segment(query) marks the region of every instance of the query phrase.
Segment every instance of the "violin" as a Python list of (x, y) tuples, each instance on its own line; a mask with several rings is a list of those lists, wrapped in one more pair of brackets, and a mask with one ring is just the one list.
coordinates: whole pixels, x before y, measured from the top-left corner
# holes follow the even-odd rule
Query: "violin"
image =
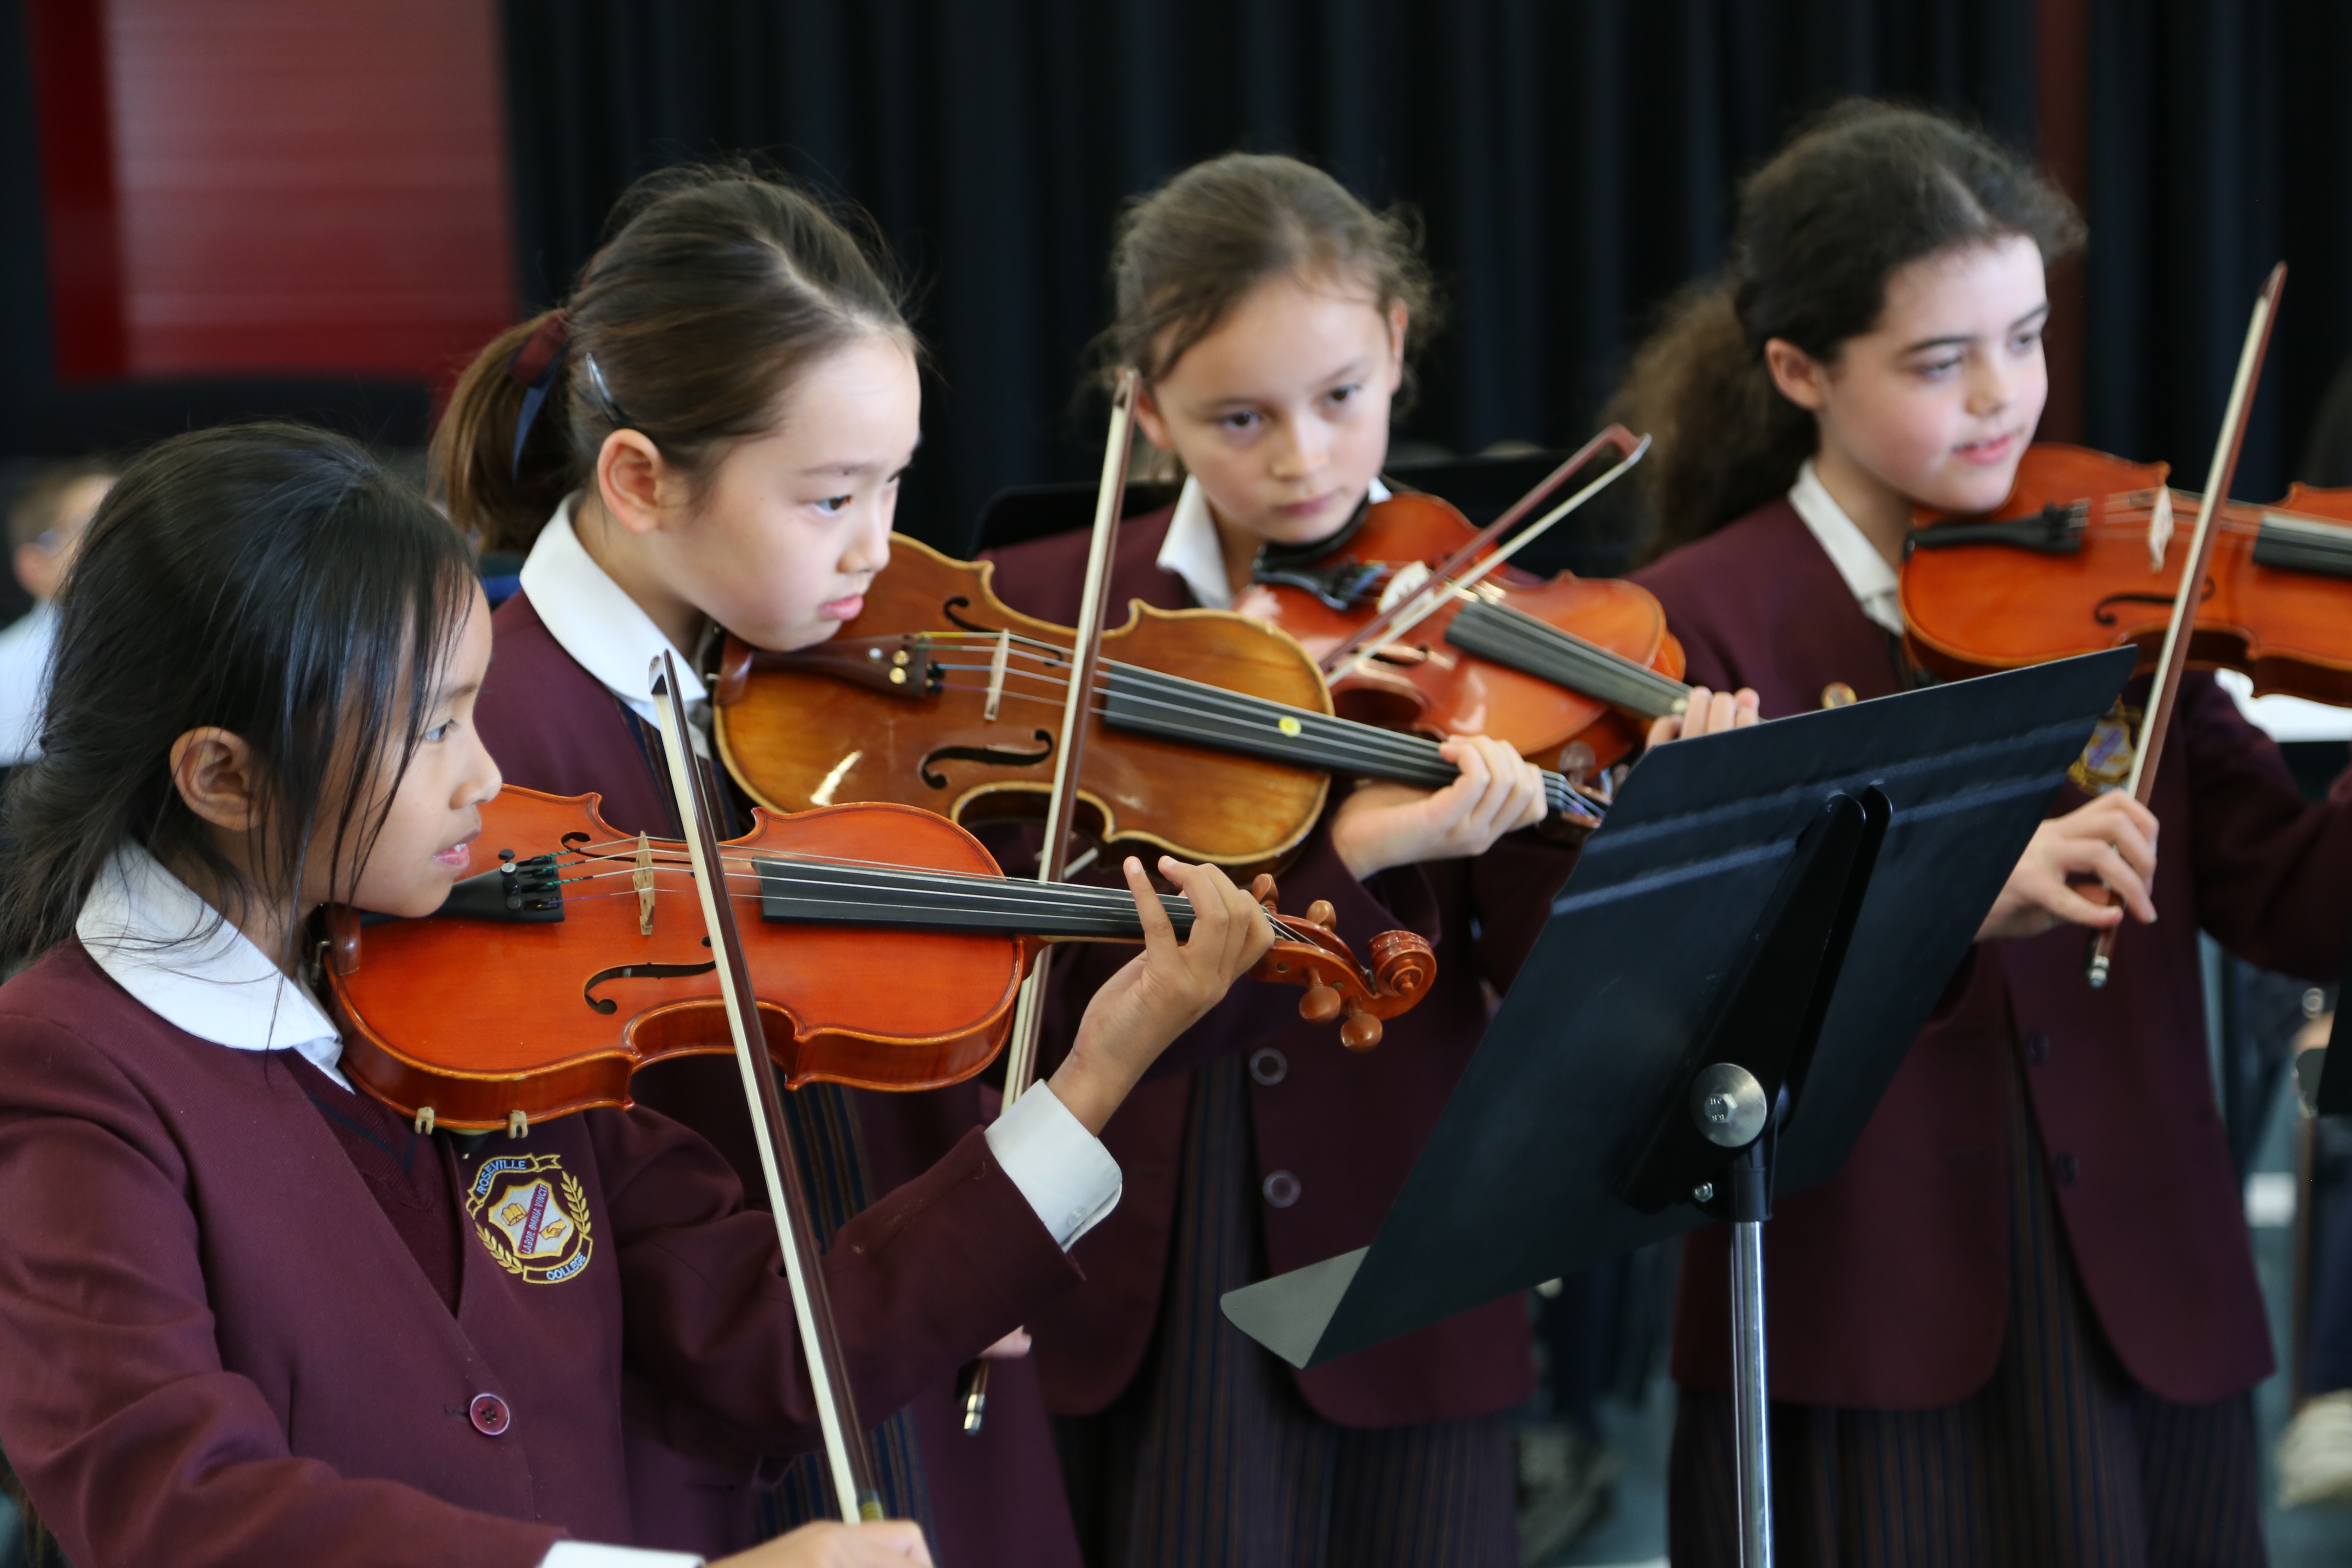
[[(559, 797), (509, 785), (484, 807), (480, 844), (497, 855), (499, 867), (460, 882), (433, 918), (370, 922), (344, 906), (330, 910), (325, 984), (345, 1032), (344, 1069), (355, 1083), (427, 1130), (526, 1131), (530, 1123), (595, 1107), (629, 1107), (632, 1074), (661, 1059), (730, 1050), (725, 1006), (687, 848), (677, 841), (617, 833), (598, 816), (596, 796)], [(852, 805), (784, 819), (756, 812), (753, 831), (718, 847), (730, 908), (740, 910), (750, 978), (776, 1070), (792, 1087), (822, 1080), (876, 1089), (921, 1089), (961, 1081), (985, 1068), (1005, 1038), (1014, 993), (1041, 944), (1076, 941), (1140, 942), (1142, 930), (1128, 890), (1007, 879), (978, 840), (939, 816), (897, 805)], [(1306, 988), (1301, 1015), (1318, 1023), (1343, 1016), (1342, 1042), (1364, 1050), (1427, 990), (1435, 964), (1425, 939), (1402, 930), (1374, 936), (1370, 967), (1360, 966), (1318, 902), (1304, 920), (1278, 915), (1272, 878), (1253, 887), (1279, 937), (1254, 975)], [(1190, 902), (1162, 899), (1180, 938), (1190, 931)]]
[[(2168, 465), (2136, 463), (2075, 447), (2043, 442), (2028, 448), (2009, 500), (1983, 518), (1948, 520), (1923, 510), (1907, 542), (1900, 594), (1913, 657), (1937, 675), (1954, 679), (2131, 644), (2140, 648), (2142, 673), (2154, 669), (2192, 541), (2172, 520), (2197, 515), (2203, 497), (2167, 487)], [(2238, 669), (2251, 678), (2257, 692), (2284, 692), (2336, 705), (2352, 705), (2352, 489), (2315, 489), (2296, 482), (2274, 506), (2224, 501), (2215, 509), (2211, 556), (2189, 627), (2186, 656), (2192, 668)]]
[[(1900, 586), (1908, 643), (1922, 663), (1947, 658), (1954, 673), (1972, 673), (2134, 642), (2145, 654), (2157, 628), (2144, 606), (2161, 606), (2161, 634), (2150, 669), (2154, 679), (2125, 785), (2141, 805), (2148, 805), (2184, 671), (2192, 663), (2226, 664), (2252, 674), (2258, 687), (2342, 703), (2348, 690), (2338, 616), (2312, 610), (2342, 598), (2325, 580), (2342, 573), (2345, 536), (2323, 510), (2328, 493), (2294, 487), (2286, 513), (2238, 507), (2228, 499), (2287, 268), (2275, 265), (2253, 305), (2202, 495), (2194, 497), (2197, 522), (2174, 563), (2173, 497), (2162, 466), (2133, 466), (2077, 448), (2054, 447), (2035, 462), (2035, 484), (2061, 490), (2034, 511), (2024, 466), (2041, 448), (2028, 448), (2009, 502), (1990, 520), (1928, 527), (1908, 537)], [(2120, 924), (2095, 932), (2085, 968), (2089, 986), (2101, 989), (2109, 978)], [(2083, 488), (2084, 481), (2124, 473), (2154, 488), (2137, 491)], [(2137, 538), (2138, 573), (2119, 565), (2116, 544)], [(2004, 567), (1973, 545), (2021, 546)], [(2028, 629), (2044, 616), (2056, 621), (2055, 636)], [(1969, 587), (1983, 596), (1972, 611), (1959, 600)], [(2077, 645), (2085, 619), (2094, 629), (2087, 646)], [(1927, 623), (1914, 623), (1915, 600)]]
[[(992, 563), (958, 563), (912, 539), (894, 537), (892, 563), (871, 583), (860, 614), (830, 640), (794, 653), (756, 649), (730, 636), (711, 688), (719, 754), (752, 799), (773, 812), (796, 813), (845, 800), (887, 801), (923, 807), (961, 822), (1038, 816), (1047, 799), (1062, 745), (1056, 730), (1073, 683), (1075, 633), (1006, 606), (991, 590)], [(1126, 623), (1102, 636), (1100, 672), (1089, 685), (1076, 804), (1099, 840), (1149, 843), (1186, 858), (1234, 866), (1271, 865), (1304, 840), (1322, 813), (1332, 772), (1441, 789), (1459, 774), (1429, 738), (1338, 717), (1317, 662), (1286, 632), (1229, 611), (1164, 611), (1137, 604)], [(1544, 789), (1556, 823), (1591, 826), (1604, 802), (1558, 772), (1547, 772)]]
[[(1456, 508), (1433, 495), (1406, 493), (1370, 505), (1337, 537), (1303, 549), (1265, 546), (1234, 609), (1296, 636), (1329, 677), (1339, 713), (1369, 723), (1438, 735), (1492, 734), (1531, 758), (1552, 759), (1572, 743), (1588, 749), (1565, 765), (1582, 772), (1614, 763), (1642, 744), (1652, 719), (1684, 711), (1688, 689), (1680, 680), (1685, 660), (1656, 599), (1636, 584), (1560, 574), (1546, 581), (1507, 564), (1508, 557), (1633, 467), (1650, 442), (1613, 426), (1580, 450), (1488, 528), (1475, 530)], [(1605, 445), (1621, 452), (1618, 464), (1505, 546), (1501, 536)]]

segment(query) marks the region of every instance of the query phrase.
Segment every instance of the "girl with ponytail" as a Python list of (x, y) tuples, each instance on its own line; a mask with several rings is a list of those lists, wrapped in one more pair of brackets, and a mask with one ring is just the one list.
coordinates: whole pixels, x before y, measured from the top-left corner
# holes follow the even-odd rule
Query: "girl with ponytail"
[[(761, 647), (794, 650), (821, 641), (858, 613), (865, 586), (887, 563), (898, 485), (919, 440), (918, 349), (876, 248), (802, 191), (737, 166), (651, 175), (625, 195), (568, 302), (488, 344), (461, 379), (434, 442), (434, 468), (454, 518), (490, 549), (527, 552), (519, 591), (495, 615), (496, 659), (478, 704), (483, 738), (509, 782), (563, 795), (596, 794), (617, 828), (677, 833), (652, 716), (649, 664), (674, 649), (701, 752), (709, 722), (698, 656), (728, 629)], [(786, 1095), (822, 1230), (836, 1232), (885, 1194), (885, 1210), (953, 1189), (970, 1210), (952, 1258), (925, 1255), (916, 1235), (835, 1262), (900, 1279), (891, 1313), (841, 1319), (851, 1361), (961, 1343), (962, 1356), (1003, 1353), (982, 1435), (961, 1432), (950, 1369), (902, 1409), (866, 1407), (887, 1511), (926, 1522), (943, 1564), (1078, 1567), (1060, 1476), (1017, 1324), (1080, 1278), (1066, 1249), (1118, 1201), (1121, 1173), (1097, 1140), (1106, 1120), (1151, 1058), (1265, 948), (1264, 919), (1219, 870), (1160, 860), (1160, 872), (1234, 921), (1157, 956), (1155, 973), (1126, 969), (1081, 1024), (1081, 1045), (1046, 1087), (983, 1131), (976, 1083), (919, 1095), (869, 1094), (818, 1084)], [(769, 1454), (705, 1410), (667, 1402), (640, 1379), (625, 1401), (632, 1505), (643, 1542), (716, 1555), (831, 1507), (813, 1458), (776, 1477)], [(640, 1074), (635, 1094), (709, 1138), (757, 1190), (757, 1158), (733, 1062), (702, 1057)]]
[[(2084, 763), (2063, 790), (1840, 1175), (1780, 1202), (1767, 1237), (1776, 1531), (1787, 1561), (1828, 1563), (2262, 1563), (2250, 1392), (2273, 1364), (2207, 1062), (2198, 929), (2264, 967), (2329, 977), (2352, 933), (2352, 812), (2301, 799), (2276, 752), (2205, 673), (2188, 674), (2150, 813)], [(1914, 685), (1895, 588), (1914, 506), (1983, 512), (2005, 499), (2044, 403), (2045, 265), (2082, 238), (2074, 209), (2037, 172), (1979, 132), (1918, 110), (1854, 102), (1807, 128), (1745, 184), (1724, 277), (1685, 296), (1636, 357), (1619, 410), (1659, 442), (1644, 471), (1657, 511), (1653, 563), (1636, 574), (1664, 603), (1698, 683), (1754, 686), (1769, 718)], [(1677, 1564), (1737, 1562), (1726, 1235), (1713, 1226), (1686, 1240), (1673, 1362), (1682, 1394), (1671, 1466), (1670, 1534)], [(2097, 992), (2084, 980), (2084, 931), (2129, 922), (2113, 979)], [(2110, 723), (2135, 744), (2143, 679)]]

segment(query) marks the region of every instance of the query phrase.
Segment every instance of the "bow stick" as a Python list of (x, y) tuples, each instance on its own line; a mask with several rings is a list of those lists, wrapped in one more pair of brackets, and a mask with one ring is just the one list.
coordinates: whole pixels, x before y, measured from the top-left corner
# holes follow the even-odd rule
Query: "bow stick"
[(705, 922), (719, 960), (717, 973), (753, 1125), (764, 1181), (778, 1234), (839, 1508), (848, 1523), (882, 1519), (878, 1490), (847, 1375), (797, 1158), (768, 1048), (701, 778), (675, 695), (677, 689), (673, 658), (666, 649), (652, 668), (652, 685), (669, 773)]
[[(1467, 597), (1470, 590), (1559, 521), (1573, 512), (1637, 464), (1653, 444), (1650, 436), (1636, 437), (1622, 426), (1612, 425), (1574, 453), (1497, 519), (1445, 558), (1435, 570), (1431, 581), (1370, 620), (1319, 661), (1326, 673), (1336, 676), (1360, 666), (1376, 647), (1404, 636), (1432, 614), (1450, 596)], [(1478, 552), (1493, 543), (1605, 445), (1621, 453), (1616, 464), (1476, 565), (1469, 565)]]
[[(1065, 879), (1091, 697), (1097, 679), (1113, 553), (1131, 451), (1139, 376), (1131, 367), (1121, 372), (1114, 390), (1080, 608), (1071, 655), (1075, 667), (1065, 698), (1060, 735), (1036, 880), (1050, 884)], [(1043, 947), (1020, 991), (1006, 1051), (1001, 1115), (1033, 1087), (1053, 949)], [(989, 1370), (985, 1359), (966, 1367), (961, 1388), (962, 1428), (968, 1436), (978, 1436), (984, 1424)]]
[[(2158, 761), (2176, 703), (2197, 606), (2200, 600), (2215, 538), (2213, 521), (2231, 485), (2286, 268), (2283, 261), (2274, 267), (2255, 303), (2231, 391), (2156, 672), (2153, 692), (2126, 785), (2143, 806), (2152, 798)], [(2120, 923), (2096, 933), (2085, 975), (2092, 988), (2103, 987), (2109, 976)]]

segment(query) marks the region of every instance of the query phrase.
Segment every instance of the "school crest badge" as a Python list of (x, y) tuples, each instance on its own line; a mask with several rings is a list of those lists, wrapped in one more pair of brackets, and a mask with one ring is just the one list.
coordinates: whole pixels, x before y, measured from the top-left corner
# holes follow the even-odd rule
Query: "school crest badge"
[(503, 1268), (534, 1283), (556, 1283), (576, 1277), (588, 1265), (593, 1250), (592, 1219), (584, 1190), (576, 1177), (562, 1170), (558, 1155), (499, 1156), (484, 1161), (467, 1189), (466, 1205), (478, 1239)]
[(2141, 709), (2126, 705), (2119, 700), (2095, 725), (2083, 753), (2069, 769), (2069, 779), (2088, 795), (2096, 795), (2122, 787), (2130, 777), (2136, 756), (2135, 738), (2144, 715)]

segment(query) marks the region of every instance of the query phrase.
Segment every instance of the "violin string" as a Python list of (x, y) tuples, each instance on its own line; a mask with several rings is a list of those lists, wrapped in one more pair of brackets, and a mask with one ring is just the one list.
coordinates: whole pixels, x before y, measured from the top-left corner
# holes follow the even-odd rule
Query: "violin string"
[[(970, 877), (865, 862), (812, 863), (774, 856), (759, 858), (766, 864), (793, 867), (803, 873), (789, 884), (793, 891), (828, 890), (845, 895), (884, 893), (928, 896), (944, 906), (993, 904), (1003, 911), (998, 918), (1014, 920), (1038, 910), (1131, 921), (1139, 933), (1132, 895), (1124, 889), (1068, 883), (1040, 884), (1003, 878)], [(656, 877), (656, 891), (684, 892), (686, 888), (662, 886), (663, 873), (692, 879), (691, 869), (681, 860), (656, 860), (647, 867), (625, 866), (557, 879), (562, 887), (632, 878), (638, 869), (651, 869)], [(757, 870), (728, 873), (730, 895), (758, 897), (769, 890), (769, 883)], [(1174, 921), (1190, 921), (1194, 913), (1191, 901), (1180, 895), (1161, 895), (1161, 903)], [(1283, 940), (1309, 941), (1300, 928), (1281, 916), (1269, 915), (1269, 924)], [(827, 868), (830, 864), (847, 871), (869, 868), (876, 876), (830, 879), (804, 874)], [(615, 887), (609, 894), (586, 894), (582, 897), (627, 897), (634, 889)]]
[[(1114, 694), (1115, 683), (1125, 681), (1135, 693), (1156, 691), (1188, 710), (1209, 708), (1229, 720), (1278, 723), (1283, 717), (1316, 726), (1318, 744), (1328, 751), (1336, 744), (1346, 745), (1349, 764), (1370, 771), (1383, 765), (1411, 767), (1416, 775), (1442, 766), (1449, 776), (1457, 771), (1437, 755), (1437, 742), (1423, 737), (1384, 730), (1125, 664), (1111, 663), (1097, 690), (1106, 701)], [(1066, 689), (1066, 677), (1021, 671), (1027, 679), (1042, 681), (1057, 695), (1049, 700), (1059, 705), (1058, 690)], [(941, 668), (969, 674), (993, 667), (941, 664)], [(1548, 795), (1558, 795), (1554, 774), (1547, 778)], [(978, 689), (965, 683), (950, 682), (955, 690)]]
[[(1424, 738), (1394, 736), (1392, 732), (1364, 725), (1363, 731), (1345, 730), (1317, 735), (1317, 750), (1326, 754), (1345, 750), (1350, 764), (1366, 773), (1378, 772), (1383, 766), (1408, 768), (1418, 775), (1434, 763), (1452, 768), (1434, 756), (1435, 742), (1424, 742), (1428, 750), (1413, 743)], [(1060, 699), (1005, 691), (1003, 697), (1059, 709)], [(943, 682), (944, 689), (963, 692), (980, 692), (987, 689), (968, 679)], [(1349, 721), (1293, 709), (1304, 722), (1319, 718), (1324, 726), (1347, 725)], [(1096, 718), (1109, 720), (1110, 710), (1107, 700), (1089, 710)], [(1301, 757), (1300, 765), (1317, 765), (1312, 758)], [(1391, 738), (1403, 743), (1391, 745)]]
[[(1458, 771), (1437, 755), (1437, 742), (1422, 736), (1399, 733), (1117, 661), (1105, 661), (1097, 689), (1107, 702), (1119, 683), (1179, 698), (1180, 707), (1217, 709), (1227, 720), (1279, 721), (1284, 716), (1318, 725), (1318, 743), (1328, 750), (1339, 735), (1354, 742), (1345, 764), (1376, 772), (1383, 765), (1411, 767), (1414, 783), (1434, 768), (1444, 768), (1450, 778)], [(1009, 638), (1005, 675), (1044, 683), (1057, 705), (1068, 681), (1066, 654), (1034, 638)], [(983, 666), (939, 663), (940, 668), (967, 673), (990, 672), (993, 686), (995, 638), (975, 634), (926, 636), (926, 646), (967, 647), (990, 652), (992, 661)], [(1575, 795), (1563, 776), (1545, 769), (1545, 794), (1553, 811), (1569, 809), (1597, 822), (1601, 815)], [(1037, 672), (1016, 665), (1011, 655), (1017, 650), (1023, 664), (1034, 661), (1058, 668)], [(961, 682), (951, 684), (959, 690), (976, 689)], [(1001, 695), (1020, 695), (998, 688)]]

